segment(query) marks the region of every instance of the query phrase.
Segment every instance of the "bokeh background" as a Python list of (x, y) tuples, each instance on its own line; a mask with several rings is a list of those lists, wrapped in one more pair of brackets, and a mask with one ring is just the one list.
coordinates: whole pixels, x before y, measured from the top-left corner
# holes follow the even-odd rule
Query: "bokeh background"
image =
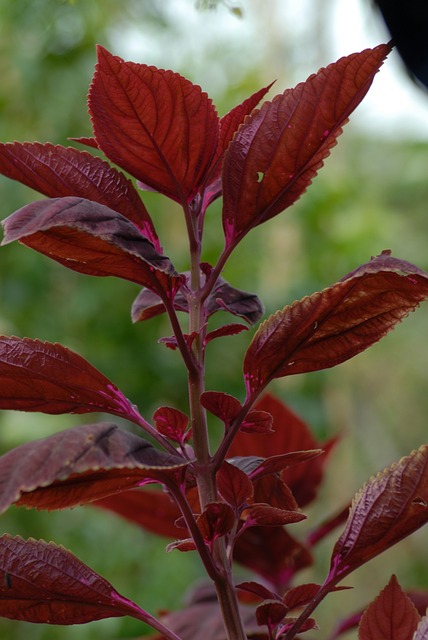
[[(258, 88), (276, 80), (273, 93), (292, 86), (334, 59), (389, 39), (369, 0), (350, 0), (345, 4), (334, 0), (226, 0), (222, 1), (168, 0), (0, 0), (0, 140), (68, 142), (67, 138), (91, 134), (85, 99), (95, 62), (95, 43), (100, 43), (122, 57), (178, 71), (208, 91), (222, 115)], [(229, 263), (224, 276), (235, 285), (257, 293), (265, 302), (267, 314), (328, 285), (386, 248), (428, 270), (428, 96), (413, 84), (394, 53), (382, 69), (364, 105), (359, 108), (314, 184), (294, 207), (250, 234)], [(129, 311), (138, 287), (120, 280), (91, 278), (74, 273), (19, 245), (3, 247), (0, 254), (0, 333), (60, 342), (80, 353), (116, 383), (149, 419), (156, 407), (166, 403), (187, 410), (185, 375), (177, 354), (156, 343), (160, 337), (171, 333), (164, 317), (132, 326)], [(380, 344), (337, 369), (276, 382), (271, 389), (307, 420), (320, 440), (339, 433), (342, 439), (331, 459), (320, 506), (311, 508), (309, 527), (346, 503), (369, 476), (426, 441), (428, 410), (428, 307), (424, 305)], [(203, 574), (195, 557), (174, 552), (165, 558), (165, 543), (110, 514), (88, 508), (49, 514), (13, 508), (1, 517), (1, 531), (51, 540), (64, 545), (108, 579), (124, 595), (135, 599), (150, 611), (178, 606), (189, 584)], [(319, 609), (325, 638), (335, 618), (373, 598), (395, 572), (403, 588), (428, 587), (427, 531), (423, 530), (347, 580), (357, 589), (335, 595)], [(77, 627), (34, 626), (0, 620), (0, 637), (15, 640), (91, 640), (142, 636), (141, 624), (127, 619), (114, 619)], [(104, 418), (0, 413), (0, 452), (75, 424)], [(241, 362), (250, 334), (215, 342), (209, 354), (207, 387), (242, 396)], [(187, 269), (183, 219), (176, 205), (154, 194), (143, 194), (167, 253), (179, 269)], [(40, 196), (0, 176), (1, 218)], [(205, 260), (213, 262), (222, 245), (219, 202), (209, 212)], [(323, 580), (335, 534), (320, 545), (318, 570), (304, 580)]]

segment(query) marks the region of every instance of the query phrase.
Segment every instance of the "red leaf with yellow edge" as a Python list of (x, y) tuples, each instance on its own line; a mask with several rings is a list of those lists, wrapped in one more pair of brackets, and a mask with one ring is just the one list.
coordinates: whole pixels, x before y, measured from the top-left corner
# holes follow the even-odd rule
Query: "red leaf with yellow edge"
[(153, 190), (158, 191), (181, 203), (189, 203), (203, 187), (219, 138), (219, 120), (215, 109), (207, 95), (200, 88), (176, 73), (141, 64), (125, 61), (98, 46), (98, 62), (89, 94), (89, 108), (97, 144), (108, 158)]
[(275, 216), (296, 201), (308, 187), (330, 152), (350, 115), (366, 94), (376, 74), (391, 48), (388, 44), (345, 57), (314, 74), (293, 89), (289, 89), (251, 114), (237, 132), (226, 153), (223, 168), (223, 225), (227, 246), (235, 244), (252, 228)]
[(177, 483), (187, 465), (182, 458), (158, 450), (145, 440), (110, 423), (97, 424), (75, 427), (42, 439), (23, 444), (0, 457), (0, 512), (4, 511), (13, 503), (46, 510), (63, 509), (87, 503), (150, 482)]
[(18, 181), (50, 198), (72, 196), (85, 198), (106, 206), (120, 213), (136, 225), (139, 229), (153, 244), (160, 253), (161, 247), (150, 217), (137, 191), (131, 182), (122, 173), (99, 158), (73, 148), (49, 144), (13, 142), (15, 143), (0, 144), (0, 172), (10, 178)]
[(359, 640), (413, 640), (415, 632), (420, 621), (420, 617), (415, 607), (409, 598), (402, 590), (394, 574), (388, 584), (371, 604), (365, 612), (361, 619), (359, 626), (359, 632), (358, 636)]
[(261, 324), (247, 351), (244, 362), (244, 374), (249, 398), (258, 393), (273, 379), (295, 374), (315, 371), (335, 366), (353, 357), (381, 339), (422, 302), (428, 295), (428, 274), (408, 262), (391, 257), (389, 252), (384, 252), (328, 288), (297, 301), (271, 316)]
[(428, 445), (423, 445), (418, 449), (373, 477), (355, 496), (344, 532), (336, 543), (332, 554), (329, 580), (335, 582), (409, 535), (428, 522)]

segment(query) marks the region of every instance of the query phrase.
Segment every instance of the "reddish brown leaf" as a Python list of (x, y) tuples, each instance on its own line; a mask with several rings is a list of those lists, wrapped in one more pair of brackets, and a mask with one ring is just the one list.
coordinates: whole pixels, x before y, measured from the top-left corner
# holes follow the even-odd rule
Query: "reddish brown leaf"
[(364, 614), (361, 619), (359, 627), (359, 640), (413, 640), (416, 629), (420, 620), (419, 614), (411, 601), (402, 590), (395, 576), (392, 576), (390, 581), (377, 598), (373, 601)]
[(116, 276), (147, 287), (161, 293), (175, 290), (181, 282), (168, 258), (158, 253), (150, 241), (140, 233), (136, 226), (122, 215), (103, 205), (82, 198), (72, 197), (65, 197), (34, 202), (20, 209), (3, 221), (5, 236), (1, 244), (6, 244), (16, 240), (46, 255), (71, 269), (85, 274), (97, 276)]
[(0, 172), (10, 178), (18, 181), (50, 198), (70, 196), (82, 197), (106, 206), (120, 213), (136, 225), (139, 229), (153, 244), (157, 250), (161, 251), (160, 244), (149, 215), (138, 193), (130, 181), (120, 172), (99, 158), (73, 148), (49, 144), (15, 142), (11, 144), (0, 144)]
[(216, 539), (225, 535), (230, 531), (235, 523), (235, 516), (233, 510), (228, 504), (217, 502), (213, 503), (209, 503), (197, 520), (197, 524), (206, 543), (211, 543)]
[(183, 538), (189, 535), (186, 529), (178, 527), (174, 524), (180, 517), (181, 513), (176, 505), (167, 494), (157, 490), (144, 488), (144, 490), (135, 490), (123, 491), (119, 494), (115, 494), (94, 502), (89, 506), (102, 508), (113, 512), (151, 532), (170, 538)]
[[(305, 450), (312, 451), (321, 445), (315, 440), (306, 424), (283, 403), (271, 394), (266, 394), (256, 403), (255, 408), (270, 413), (273, 417), (273, 425), (274, 433), (267, 435), (238, 433), (229, 451), (229, 456), (257, 456), (266, 460), (259, 460), (248, 473), (253, 474), (259, 465), (269, 465), (268, 460), (273, 456), (289, 453), (294, 454)], [(314, 499), (323, 477), (323, 470), (326, 460), (326, 455), (322, 455), (283, 470), (280, 475), (290, 488), (300, 507), (304, 506)], [(327, 451), (331, 448), (334, 441), (330, 441), (322, 446)]]
[(257, 503), (244, 510), (242, 517), (244, 518), (246, 527), (259, 526), (274, 526), (285, 525), (299, 522), (305, 519), (305, 515), (299, 512), (286, 510), (270, 506), (269, 504)]
[(354, 499), (345, 529), (335, 546), (332, 554), (330, 576), (333, 581), (343, 577), (412, 533), (428, 521), (428, 445), (424, 445), (374, 477), (359, 491)]
[(191, 436), (191, 432), (188, 428), (189, 424), (189, 417), (181, 411), (177, 409), (169, 407), (161, 407), (153, 414), (153, 419), (156, 425), (157, 430), (166, 437), (177, 442), (182, 444), (187, 441), (188, 441)]
[(389, 252), (385, 252), (330, 287), (298, 301), (269, 317), (259, 328), (245, 356), (244, 371), (248, 396), (258, 393), (273, 379), (295, 374), (319, 370), (335, 366), (358, 354), (382, 338), (423, 301), (428, 295), (428, 274), (407, 262), (392, 258)]
[(267, 584), (272, 586), (279, 591), (287, 584), (296, 572), (311, 565), (313, 560), (309, 550), (296, 540), (282, 527), (252, 527), (241, 535), (236, 542), (234, 550), (234, 559), (241, 564), (264, 578)]
[(141, 64), (126, 62), (99, 46), (97, 67), (89, 94), (89, 107), (97, 144), (110, 159), (150, 188), (160, 192), (182, 203), (191, 201), (202, 188), (208, 170), (217, 147), (219, 134), (219, 120), (211, 101), (201, 89), (176, 73)]
[(376, 73), (391, 49), (388, 44), (343, 58), (321, 70), (293, 89), (286, 91), (251, 114), (237, 132), (226, 153), (223, 168), (223, 225), (227, 245), (235, 244), (252, 228), (273, 217), (295, 202), (307, 188), (328, 155), (349, 116), (366, 94)]
[(0, 408), (24, 411), (39, 411), (50, 414), (104, 412), (116, 415), (138, 423), (139, 414), (134, 406), (124, 396), (116, 386), (83, 358), (72, 351), (60, 345), (28, 339), (0, 336)]
[(268, 412), (257, 410), (250, 410), (241, 424), (240, 429), (242, 432), (249, 433), (254, 433), (269, 434), (273, 432), (272, 426), (273, 420), (272, 415)]
[(204, 343), (207, 344), (213, 340), (221, 337), (225, 337), (238, 334), (249, 329), (246, 325), (235, 323), (221, 326), (217, 329), (207, 333), (205, 337)]
[(33, 441), (19, 446), (0, 457), (0, 513), (14, 503), (49, 510), (67, 508), (96, 500), (152, 481), (173, 482), (186, 466), (182, 458), (161, 452), (143, 439), (110, 423), (99, 423), (72, 428), (40, 440)]
[(148, 621), (149, 615), (132, 602), (117, 593), (109, 583), (68, 551), (51, 543), (30, 539), (26, 541), (19, 537), (12, 537), (6, 534), (0, 537), (0, 616), (35, 623), (45, 623), (61, 625), (79, 624), (110, 617), (116, 617), (128, 615)]
[(225, 423), (226, 427), (236, 418), (241, 408), (241, 403), (234, 397), (226, 393), (213, 391), (207, 391), (202, 394), (200, 399), (203, 407), (218, 418)]
[(223, 499), (236, 510), (237, 510), (251, 498), (253, 494), (253, 486), (251, 481), (246, 474), (234, 465), (225, 461), (217, 473), (216, 480), (218, 489)]
[(250, 474), (251, 479), (254, 480), (270, 474), (284, 470), (289, 467), (312, 459), (323, 453), (322, 449), (313, 449), (315, 450), (299, 451), (277, 455), (263, 460)]
[(273, 592), (263, 585), (260, 584), (253, 581), (248, 581), (236, 585), (236, 588), (252, 595), (259, 599), (268, 600), (280, 600), (280, 596)]
[(258, 479), (254, 481), (254, 502), (261, 503), (267, 503), (272, 507), (293, 512), (298, 510), (298, 505), (290, 489), (281, 479), (277, 474), (270, 474)]
[(263, 603), (256, 608), (256, 615), (257, 623), (261, 626), (266, 625), (270, 628), (272, 628), (279, 624), (286, 616), (288, 609), (283, 603), (276, 600), (270, 600)]

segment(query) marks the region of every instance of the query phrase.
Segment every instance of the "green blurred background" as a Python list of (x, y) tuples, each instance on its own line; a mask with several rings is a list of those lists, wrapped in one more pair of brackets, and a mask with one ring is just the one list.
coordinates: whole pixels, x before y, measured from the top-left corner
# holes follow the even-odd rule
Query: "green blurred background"
[[(353, 50), (335, 45), (332, 21), (336, 0), (305, 0), (303, 14), (297, 15), (293, 2), (251, 0), (197, 3), (193, 0), (15, 0), (0, 0), (0, 140), (67, 142), (68, 137), (91, 134), (85, 99), (95, 61), (95, 43), (100, 43), (124, 58), (177, 70), (208, 91), (222, 114), (255, 90), (275, 79), (277, 93), (297, 83), (314, 70)], [(380, 128), (366, 108), (363, 119), (354, 117), (312, 187), (292, 209), (252, 232), (232, 258), (223, 275), (236, 286), (255, 292), (264, 300), (268, 313), (330, 284), (387, 247), (395, 254), (428, 270), (427, 240), (428, 236), (428, 126), (420, 135), (389, 127)], [(159, 405), (168, 404), (187, 410), (186, 380), (178, 355), (156, 343), (160, 337), (171, 333), (164, 317), (132, 326), (129, 311), (139, 288), (123, 281), (80, 276), (19, 245), (0, 250), (0, 333), (58, 341), (80, 353), (117, 384), (148, 419)], [(342, 434), (323, 489), (323, 505), (311, 509), (309, 527), (347, 502), (370, 475), (425, 442), (428, 411), (428, 309), (425, 305), (383, 342), (338, 369), (276, 382), (271, 388), (307, 420), (319, 438)], [(106, 513), (88, 508), (50, 514), (14, 509), (2, 516), (2, 531), (54, 541), (64, 545), (113, 583), (122, 594), (132, 598), (151, 611), (178, 606), (188, 584), (202, 574), (195, 556), (174, 552), (165, 558), (165, 543)], [(354, 575), (349, 583), (363, 588), (337, 595), (320, 610), (319, 618), (326, 622), (375, 596), (394, 571), (404, 587), (428, 587), (427, 531), (423, 531)], [(77, 640), (135, 637), (142, 634), (141, 624), (125, 618), (66, 628), (0, 621), (0, 639)], [(3, 412), (0, 416), (0, 451), (73, 425), (100, 419)], [(241, 360), (250, 336), (246, 334), (210, 345), (206, 387), (242, 396)], [(165, 250), (179, 270), (187, 269), (183, 219), (177, 206), (154, 194), (143, 194)], [(38, 196), (27, 189), (0, 177), (1, 218)], [(218, 202), (209, 213), (205, 259), (213, 263), (223, 243)], [(320, 565), (314, 579), (323, 579), (334, 535), (320, 546)], [(367, 13), (366, 27), (374, 45), (384, 39), (374, 13)], [(403, 90), (411, 84), (403, 71), (398, 71)], [(409, 110), (407, 125), (414, 118)]]

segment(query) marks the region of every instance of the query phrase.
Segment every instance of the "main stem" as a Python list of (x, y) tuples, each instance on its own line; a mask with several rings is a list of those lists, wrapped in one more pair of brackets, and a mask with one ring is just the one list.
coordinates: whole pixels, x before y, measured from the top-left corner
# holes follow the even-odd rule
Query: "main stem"
[[(208, 428), (206, 414), (200, 400), (201, 396), (205, 389), (205, 353), (204, 342), (206, 318), (204, 302), (201, 295), (200, 256), (200, 243), (190, 240), (191, 268), (191, 294), (189, 302), (189, 332), (194, 338), (192, 345), (193, 355), (196, 367), (189, 371), (188, 381), (189, 387), (189, 398), (193, 435), (193, 443), (196, 461), (195, 470), (200, 502), (202, 512), (208, 504), (218, 500), (215, 476), (215, 470), (210, 452)], [(239, 611), (237, 598), (233, 583), (230, 565), (227, 555), (224, 539), (219, 537), (213, 545), (213, 559), (218, 575), (214, 581), (227, 635), (228, 640), (247, 640)]]

